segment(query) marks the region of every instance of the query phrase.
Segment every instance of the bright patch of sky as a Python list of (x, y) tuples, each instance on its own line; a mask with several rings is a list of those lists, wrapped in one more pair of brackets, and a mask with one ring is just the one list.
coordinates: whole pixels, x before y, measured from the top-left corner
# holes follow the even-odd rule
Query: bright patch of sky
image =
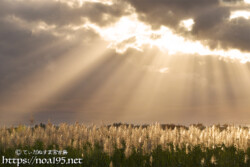
[[(144, 46), (148, 45), (152, 47), (158, 47), (161, 51), (170, 55), (179, 54), (188, 54), (209, 55), (213, 55), (227, 57), (239, 60), (243, 63), (250, 61), (250, 53), (241, 51), (237, 49), (232, 49), (226, 50), (218, 49), (212, 50), (207, 46), (203, 45), (200, 41), (195, 41), (189, 40), (183, 37), (173, 33), (169, 28), (163, 26), (158, 30), (152, 30), (150, 26), (143, 23), (138, 20), (136, 15), (130, 15), (132, 16), (123, 17), (116, 23), (109, 27), (102, 28), (90, 23), (85, 24), (85, 27), (89, 27), (94, 29), (106, 40), (110, 42), (109, 48), (115, 48), (117, 52), (121, 53), (125, 52), (129, 48), (133, 48), (142, 51)], [(192, 19), (184, 20), (187, 26), (191, 26), (193, 23)]]

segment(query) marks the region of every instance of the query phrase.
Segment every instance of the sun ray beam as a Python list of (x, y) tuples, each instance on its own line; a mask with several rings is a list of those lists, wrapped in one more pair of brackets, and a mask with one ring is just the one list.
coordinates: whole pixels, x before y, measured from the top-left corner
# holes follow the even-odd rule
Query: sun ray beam
[[(11, 111), (18, 111), (17, 115), (19, 116), (25, 113), (33, 112), (37, 106), (48, 100), (66, 87), (80, 75), (84, 73), (87, 74), (89, 69), (96, 63), (96, 61), (100, 59), (102, 55), (104, 50), (106, 49), (106, 45), (97, 41), (93, 47), (88, 49), (90, 51), (81, 54), (81, 47), (67, 53), (60, 59), (56, 62), (57, 68), (55, 72), (51, 73), (47, 73), (42, 70), (33, 75), (26, 80), (26, 84), (21, 86), (20, 93), (15, 94), (1, 104), (1, 111), (7, 111), (5, 112), (1, 112), (1, 116), (5, 117), (9, 117), (8, 112)], [(16, 119), (10, 121), (15, 121), (18, 117)]]

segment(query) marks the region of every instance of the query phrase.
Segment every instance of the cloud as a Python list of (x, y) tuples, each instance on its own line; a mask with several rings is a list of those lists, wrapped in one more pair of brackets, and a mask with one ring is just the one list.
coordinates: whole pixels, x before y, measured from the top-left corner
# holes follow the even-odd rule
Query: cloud
[(200, 32), (209, 30), (218, 25), (224, 22), (230, 15), (230, 11), (226, 8), (221, 7), (217, 7), (215, 8), (210, 8), (206, 10), (198, 15), (194, 17), (194, 21), (195, 23), (193, 27), (193, 33), (195, 34), (199, 34)]
[(154, 0), (156, 1), (148, 0), (142, 0), (144, 1), (136, 0), (126, 0), (132, 5), (135, 7), (136, 11), (139, 15), (140, 19), (148, 23), (154, 27), (157, 28), (162, 25), (164, 25), (172, 27), (176, 27), (179, 23), (182, 20), (187, 19), (196, 15), (204, 11), (205, 10), (218, 5), (218, 0), (189, 0), (191, 1), (183, 0)]
[[(142, 0), (144, 1), (136, 0), (125, 0), (128, 2), (135, 8), (140, 20), (150, 25), (153, 29), (158, 29), (161, 25), (169, 27), (176, 33), (180, 35), (184, 36), (193, 40), (198, 40), (208, 45), (212, 49), (218, 48), (223, 49), (234, 48), (239, 49), (243, 51), (250, 51), (249, 47), (246, 47), (250, 41), (249, 35), (249, 20), (241, 18), (236, 20), (229, 20), (231, 11), (237, 10), (246, 8), (249, 5), (242, 3), (244, 1), (238, 0), (225, 0), (221, 1), (217, 0), (189, 0), (191, 1), (183, 0)], [(194, 21), (192, 32), (188, 32), (180, 26), (181, 21), (192, 18)], [(232, 5), (225, 5), (225, 3)]]
[[(248, 45), (250, 41), (250, 34), (249, 36), (250, 30), (250, 25), (249, 20), (242, 18), (238, 18), (236, 19), (232, 19), (230, 22), (226, 21), (224, 23), (218, 24), (213, 27), (209, 29), (204, 30), (204, 29), (198, 33), (197, 38), (201, 40), (206, 40), (204, 39), (208, 40), (204, 43), (209, 45), (211, 48), (221, 48), (226, 49), (235, 48), (248, 52), (250, 51), (249, 45)], [(195, 27), (194, 31), (198, 32), (199, 31), (195, 31), (196, 27)]]
[(20, 18), (31, 22), (34, 21), (42, 21), (48, 24), (53, 24), (58, 26), (69, 25), (80, 25), (84, 23), (86, 19), (99, 25), (102, 26), (109, 24), (116, 21), (118, 19), (123, 15), (124, 15), (128, 12), (125, 9), (126, 5), (122, 2), (111, 5), (100, 3), (90, 2), (86, 2), (81, 6), (73, 6), (73, 7), (59, 1), (47, 0), (40, 0), (34, 1), (30, 0), (22, 1), (6, 0), (1, 1), (1, 5), (0, 9), (2, 18), (4, 16), (13, 15)]

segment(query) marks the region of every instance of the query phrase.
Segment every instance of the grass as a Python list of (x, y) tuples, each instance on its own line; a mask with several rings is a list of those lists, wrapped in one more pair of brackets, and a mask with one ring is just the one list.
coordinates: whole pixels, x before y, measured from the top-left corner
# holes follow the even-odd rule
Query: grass
[[(84, 145), (83, 148), (75, 149), (71, 147), (65, 148), (69, 153), (63, 157), (70, 158), (84, 158), (81, 165), (72, 165), (75, 166), (94, 167), (111, 167), (109, 166), (118, 167), (250, 167), (250, 160), (246, 157), (250, 157), (250, 147), (245, 151), (237, 149), (233, 146), (228, 147), (224, 146), (216, 147), (212, 149), (208, 148), (204, 150), (201, 146), (197, 145), (192, 148), (190, 146), (187, 151), (185, 147), (182, 148), (176, 147), (172, 144), (168, 144), (170, 148), (164, 150), (160, 145), (150, 153), (145, 154), (141, 148), (132, 148), (132, 153), (128, 156), (126, 156), (125, 151), (125, 146), (123, 142), (123, 147), (119, 149), (116, 146), (112, 155), (110, 155), (104, 151), (103, 147), (97, 143), (93, 147), (89, 144)], [(15, 155), (15, 149), (11, 148), (6, 150), (0, 149), (0, 155), (9, 158), (31, 158), (31, 155), (23, 155), (19, 156)], [(19, 146), (18, 149), (31, 151), (36, 150), (45, 150), (44, 145), (41, 141), (37, 141), (33, 147)], [(38, 155), (37, 158), (52, 158), (52, 155)], [(60, 149), (55, 145), (51, 145), (46, 149)], [(49, 165), (50, 164), (42, 165), (37, 165), (32, 166), (44, 166), (53, 167), (58, 165)], [(73, 166), (69, 165), (60, 165), (58, 166)], [(17, 166), (15, 165), (4, 165), (5, 166)], [(26, 164), (27, 165), (19, 165), (22, 166), (30, 166)], [(212, 161), (212, 157), (214, 157), (214, 161)], [(1, 165), (3, 166), (1, 158)], [(56, 157), (60, 157), (58, 154)]]
[[(220, 143), (222, 144), (216, 144), (211, 147), (206, 146), (207, 140), (201, 140), (206, 143), (192, 144), (192, 137), (185, 140), (191, 143), (177, 143), (171, 142), (181, 138), (176, 134), (175, 127), (169, 126), (164, 128), (156, 126), (137, 127), (122, 127), (122, 125), (115, 125), (100, 129), (92, 127), (84, 129), (87, 131), (80, 131), (82, 126), (76, 125), (72, 126), (60, 126), (65, 129), (60, 132), (60, 127), (46, 126), (36, 126), (29, 130), (24, 126), (2, 130), (0, 134), (0, 167), (10, 166), (16, 167), (18, 164), (9, 164), (3, 163), (3, 156), (6, 158), (26, 158), (31, 160), (34, 156), (41, 160), (46, 159), (52, 162), (43, 164), (35, 163), (33, 165), (23, 164), (18, 165), (21, 167), (32, 166), (37, 167), (41, 166), (52, 167), (62, 166), (101, 167), (250, 167), (250, 149), (249, 144), (241, 148), (237, 144), (241, 139), (245, 138), (249, 135), (249, 129), (242, 128), (242, 130), (235, 128), (231, 131), (226, 128), (215, 130), (212, 134), (218, 134), (225, 132), (229, 135), (236, 134), (236, 132), (241, 132), (247, 136), (238, 138), (237, 143), (229, 145), (223, 144), (224, 138)], [(26, 154), (16, 155), (16, 149), (22, 150), (26, 150), (31, 153), (35, 150), (67, 150), (68, 155), (32, 155), (24, 155)], [(187, 132), (190, 130), (190, 134), (201, 133), (206, 128), (199, 125), (200, 129), (190, 129), (187, 127), (177, 127), (181, 130)], [(150, 145), (146, 152), (144, 144), (140, 141), (138, 145), (138, 139), (146, 141), (149, 140), (151, 144), (159, 143), (153, 147)], [(63, 140), (69, 139), (72, 143), (63, 144), (63, 141), (53, 140), (53, 135), (60, 138), (63, 133)], [(167, 134), (172, 136), (171, 140), (164, 140), (169, 142), (160, 143), (160, 137)], [(70, 161), (79, 158), (83, 159), (81, 164), (65, 164)], [(36, 139), (40, 138), (42, 140), (35, 140), (33, 144), (28, 144), (27, 140), (33, 141), (26, 137), (30, 135)], [(49, 141), (43, 136), (38, 137), (40, 132), (49, 137)], [(129, 132), (130, 135), (122, 135), (123, 130)], [(25, 138), (27, 142), (17, 142), (21, 138)], [(2, 141), (6, 142), (6, 139), (11, 139), (6, 146)], [(78, 145), (73, 145), (74, 141), (78, 141)], [(117, 143), (117, 136), (122, 140)], [(140, 139), (143, 134), (147, 138)], [(83, 136), (83, 138), (79, 136), (75, 136), (77, 134)], [(15, 143), (27, 143), (18, 145)], [(74, 136), (67, 136), (67, 134), (70, 134)], [(64, 164), (62, 159), (66, 160)], [(103, 137), (98, 136), (103, 134)], [(208, 141), (211, 138), (207, 137)]]

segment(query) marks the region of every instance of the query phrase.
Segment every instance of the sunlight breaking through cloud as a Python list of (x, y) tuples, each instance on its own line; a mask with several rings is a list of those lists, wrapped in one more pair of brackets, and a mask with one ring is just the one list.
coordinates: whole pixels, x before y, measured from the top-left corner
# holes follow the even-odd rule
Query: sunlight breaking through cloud
[(124, 0), (2, 0), (0, 7), (0, 36), (2, 40), (0, 44), (0, 105), (1, 123), (10, 123), (20, 119), (24, 120), (32, 114), (41, 121), (53, 118), (58, 121), (74, 121), (79, 118), (83, 121), (98, 121), (102, 119), (113, 121), (135, 122), (140, 121), (179, 121), (183, 123), (192, 123), (198, 119), (207, 123), (244, 121), (249, 123), (249, 106), (250, 92), (248, 88), (250, 83), (250, 50), (249, 45), (250, 41), (249, 0), (195, 0)]
[(245, 3), (250, 4), (250, 0), (244, 0)]
[(192, 29), (193, 23), (194, 25), (194, 20), (192, 19), (188, 19), (186, 20), (182, 20), (180, 24), (180, 25), (184, 27), (189, 31), (193, 30)]
[[(137, 15), (130, 15), (132, 16), (123, 17), (116, 23), (112, 26), (102, 28), (90, 23), (84, 25), (87, 27), (90, 27), (94, 29), (106, 40), (110, 42), (109, 48), (115, 49), (119, 53), (123, 53), (129, 48), (133, 48), (139, 51), (143, 51), (144, 48), (147, 44), (151, 47), (157, 47), (164, 53), (168, 53), (169, 55), (180, 54), (195, 54), (203, 56), (208, 55), (220, 56), (233, 59), (234, 60), (239, 60), (243, 63), (250, 62), (250, 53), (241, 51), (237, 49), (227, 49), (229, 50), (217, 49), (217, 48), (212, 50), (207, 46), (206, 46), (200, 41), (194, 41), (185, 38), (176, 34), (170, 29), (162, 25), (159, 30), (152, 30), (150, 26), (145, 24), (137, 19)], [(186, 28), (190, 31), (191, 26), (194, 24), (193, 19), (183, 20), (182, 22)]]
[(231, 13), (230, 18), (230, 19), (234, 19), (240, 17), (242, 17), (246, 19), (249, 19), (250, 15), (250, 11), (235, 11)]

